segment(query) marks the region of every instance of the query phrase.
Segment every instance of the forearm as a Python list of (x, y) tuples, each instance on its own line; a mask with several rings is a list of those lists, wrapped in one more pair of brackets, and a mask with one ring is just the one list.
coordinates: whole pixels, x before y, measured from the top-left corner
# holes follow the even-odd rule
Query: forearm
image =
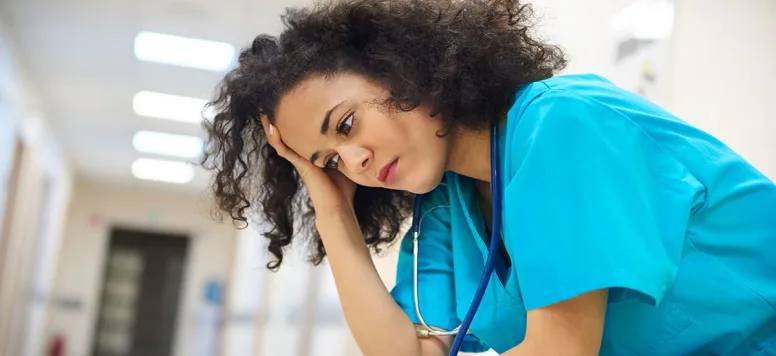
[(557, 355), (580, 356), (591, 356), (598, 355), (598, 352), (593, 352), (590, 350), (582, 350), (572, 347), (566, 348), (557, 346), (553, 344), (541, 344), (534, 342), (532, 343), (527, 340), (504, 353), (500, 354), (503, 356), (553, 356)]
[(550, 356), (550, 354), (544, 350), (526, 341), (523, 341), (522, 343), (504, 353), (500, 354), (503, 356), (540, 356), (545, 355)]
[(355, 218), (350, 213), (330, 214), (322, 220), (317, 220), (317, 226), (326, 250), (347, 323), (357, 343), (365, 356), (402, 355), (421, 355), (420, 344), (416, 335), (414, 326), (411, 321), (399, 307), (385, 287), (376, 270)]
[(582, 294), (564, 301), (540, 308), (527, 311), (527, 326), (524, 340), (519, 345), (503, 354), (504, 356), (543, 355), (592, 356), (599, 354), (601, 347), (608, 294), (608, 289), (601, 289)]

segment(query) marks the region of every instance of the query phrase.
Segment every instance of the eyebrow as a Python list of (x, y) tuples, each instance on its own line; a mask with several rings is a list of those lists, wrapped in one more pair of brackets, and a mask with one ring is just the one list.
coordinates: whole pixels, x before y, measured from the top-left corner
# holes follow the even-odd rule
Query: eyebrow
[[(329, 110), (325, 113), (324, 118), (321, 124), (319, 132), (322, 136), (326, 136), (329, 130), (331, 116), (334, 110), (341, 106), (345, 102), (340, 102), (334, 106)], [(310, 157), (310, 162), (313, 163), (319, 158), (320, 152), (316, 150)]]

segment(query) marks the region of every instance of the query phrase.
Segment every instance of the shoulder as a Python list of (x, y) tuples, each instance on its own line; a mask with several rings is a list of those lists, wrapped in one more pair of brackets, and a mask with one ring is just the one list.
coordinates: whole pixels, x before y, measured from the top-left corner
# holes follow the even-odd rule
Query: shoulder
[(653, 136), (657, 130), (671, 128), (666, 123), (675, 121), (670, 114), (644, 99), (619, 87), (600, 77), (587, 75), (554, 78), (532, 84), (517, 99), (507, 118), (503, 131), (504, 143), (503, 148), (508, 163), (507, 172), (514, 172), (525, 167), (525, 160), (528, 155), (543, 158), (534, 162), (536, 170), (546, 169), (545, 165), (567, 160), (572, 165), (589, 161), (591, 157), (628, 160), (630, 156), (644, 156), (655, 162), (675, 160)]
[(590, 111), (594, 111), (598, 114), (620, 115), (615, 103), (630, 100), (628, 92), (602, 77), (590, 74), (572, 75), (555, 77), (532, 83), (521, 88), (517, 93), (514, 102), (507, 115), (507, 119), (510, 124), (518, 122), (539, 124), (549, 120), (578, 117), (585, 117)]
[(659, 106), (636, 94), (619, 87), (602, 77), (595, 75), (570, 75), (551, 78), (525, 86), (518, 91), (513, 105), (507, 114), (504, 131), (506, 136), (505, 141), (521, 146), (539, 139), (564, 141), (569, 138), (577, 139), (587, 135), (593, 135), (612, 140), (625, 136), (636, 139), (653, 139), (652, 135), (683, 124), (680, 120)]

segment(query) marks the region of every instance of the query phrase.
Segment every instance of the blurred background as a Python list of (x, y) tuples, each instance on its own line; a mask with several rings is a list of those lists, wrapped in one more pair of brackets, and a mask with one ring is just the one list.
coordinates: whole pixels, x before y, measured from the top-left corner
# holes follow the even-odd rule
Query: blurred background
[[(211, 97), (217, 80), (233, 65), (237, 51), (260, 33), (280, 33), (280, 14), (285, 7), (308, 4), (303, 0), (0, 0), (0, 356), (66, 355), (215, 356), (316, 355), (329, 356), (359, 355), (344, 322), (328, 266), (311, 268), (303, 261), (301, 249), (278, 273), (267, 273), (260, 224), (241, 231), (208, 217), (207, 175), (192, 164), (201, 155), (203, 134), (199, 122), (203, 103)], [(543, 37), (563, 46), (571, 59), (567, 73), (596, 72), (659, 103), (686, 120), (719, 137), (773, 179), (776, 168), (776, 0), (534, 0)], [(392, 286), (396, 255), (390, 251), (375, 261), (387, 285)]]

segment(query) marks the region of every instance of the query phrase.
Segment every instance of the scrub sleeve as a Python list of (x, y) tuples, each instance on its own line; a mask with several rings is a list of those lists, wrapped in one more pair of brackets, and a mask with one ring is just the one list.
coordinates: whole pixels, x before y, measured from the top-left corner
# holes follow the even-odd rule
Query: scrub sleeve
[(617, 109), (563, 90), (549, 89), (523, 108), (518, 118), (510, 121), (510, 141), (505, 149), (512, 155), (507, 158), (511, 176), (504, 194), (505, 241), (519, 282), (520, 292), (528, 311), (560, 302), (590, 291), (609, 288), (609, 302), (634, 300), (656, 306), (671, 286), (676, 275), (692, 201), (684, 185), (693, 179), (687, 168), (658, 146), (651, 138)]

